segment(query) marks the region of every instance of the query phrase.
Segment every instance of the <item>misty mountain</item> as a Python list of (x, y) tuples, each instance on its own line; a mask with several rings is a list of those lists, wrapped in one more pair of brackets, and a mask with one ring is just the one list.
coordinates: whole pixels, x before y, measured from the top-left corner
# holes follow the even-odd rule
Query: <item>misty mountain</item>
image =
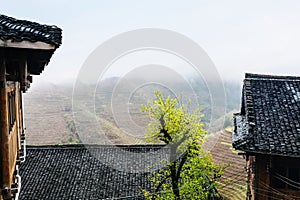
[[(103, 144), (109, 142), (116, 144), (143, 143), (143, 137), (149, 121), (145, 114), (141, 113), (141, 104), (145, 104), (150, 100), (154, 98), (154, 89), (162, 91), (165, 96), (169, 95), (178, 98), (179, 102), (185, 105), (191, 110), (195, 109), (200, 105), (204, 116), (203, 121), (206, 125), (206, 129), (211, 128), (212, 133), (222, 128), (225, 118), (225, 114), (232, 110), (238, 110), (240, 102), (240, 86), (232, 82), (226, 82), (214, 93), (225, 93), (224, 98), (215, 100), (215, 102), (225, 102), (212, 107), (212, 96), (207, 83), (203, 80), (190, 77), (189, 81), (170, 80), (166, 79), (163, 84), (153, 81), (148, 83), (140, 77), (136, 78), (131, 78), (112, 77), (99, 81), (96, 85), (79, 83), (73, 84), (62, 85), (60, 84), (39, 84), (43, 87), (33, 87), (24, 95), (26, 128), (28, 133), (27, 140), (29, 144), (45, 144), (79, 142), (85, 142)], [(232, 118), (226, 116), (227, 121)]]

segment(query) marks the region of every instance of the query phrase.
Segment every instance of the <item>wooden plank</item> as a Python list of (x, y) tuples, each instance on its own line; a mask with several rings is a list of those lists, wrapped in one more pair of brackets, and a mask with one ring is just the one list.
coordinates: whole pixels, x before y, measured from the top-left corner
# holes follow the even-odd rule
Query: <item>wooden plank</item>
[(1, 84), (0, 95), (0, 107), (1, 119), (0, 123), (1, 127), (1, 153), (2, 157), (1, 162), (2, 170), (1, 168), (2, 173), (2, 177), (1, 182), (2, 182), (1, 187), (10, 187), (11, 183), (10, 176), (10, 166), (9, 151), (9, 147), (8, 134), (9, 136), (8, 129), (8, 108), (7, 103), (8, 105), (7, 99), (6, 82), (6, 78), (5, 73), (6, 75), (6, 70), (5, 61), (2, 61), (0, 67), (0, 80)]
[(46, 50), (55, 49), (57, 48), (53, 45), (38, 41), (36, 42), (24, 41), (26, 40), (19, 42), (15, 42), (11, 40), (0, 40), (0, 47), (7, 47), (18, 48), (35, 49), (41, 49)]
[[(2, 94), (5, 90), (4, 84), (5, 82), (5, 65), (4, 60), (0, 58), (0, 146), (1, 144), (0, 153), (0, 186), (2, 189), (3, 185), (3, 155), (2, 144), (2, 136), (4, 135), (3, 130), (4, 132), (3, 122), (5, 122), (5, 118), (4, 115), (5, 115), (2, 111), (4, 107), (3, 106), (2, 98)], [(2, 195), (0, 195), (1, 197), (0, 199), (2, 199)]]
[(20, 160), (20, 155), (19, 153), (21, 149), (21, 142), (22, 126), (22, 121), (21, 113), (22, 115), (21, 108), (22, 110), (21, 103), (21, 99), (20, 84), (18, 83), (16, 83), (16, 109), (17, 113), (16, 114), (17, 130), (17, 149), (18, 153), (17, 156), (17, 160)]
[(9, 178), (12, 182), (10, 183), (13, 183), (14, 177), (13, 179), (16, 165), (18, 149), (18, 129), (16, 121), (15, 120), (14, 126), (12, 130), (9, 135), (8, 141), (9, 141), (9, 160)]

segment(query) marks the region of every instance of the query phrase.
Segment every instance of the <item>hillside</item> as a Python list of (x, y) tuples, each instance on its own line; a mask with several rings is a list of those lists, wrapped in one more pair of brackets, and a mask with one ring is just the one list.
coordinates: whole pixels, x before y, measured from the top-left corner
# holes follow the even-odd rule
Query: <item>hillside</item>
[[(154, 88), (148, 88), (132, 96), (127, 105), (122, 104), (126, 96), (126, 92), (118, 93), (118, 102), (114, 106), (122, 112), (117, 112), (118, 117), (122, 118), (122, 123), (129, 124), (133, 122), (138, 125), (135, 127), (129, 126), (125, 127), (119, 126), (118, 122), (115, 117), (116, 113), (112, 113), (110, 109), (112, 85), (111, 84), (117, 82), (117, 77), (104, 83), (101, 90), (96, 91), (94, 95), (85, 93), (88, 86), (82, 86), (82, 95), (89, 95), (88, 98), (95, 98), (97, 105), (93, 108), (96, 114), (96, 118), (89, 108), (93, 106), (83, 100), (79, 107), (83, 112), (80, 114), (83, 116), (80, 124), (73, 115), (74, 110), (72, 107), (72, 86), (60, 86), (51, 84), (47, 84), (30, 91), (24, 95), (24, 101), (27, 144), (32, 145), (71, 144), (81, 143), (83, 139), (92, 143), (99, 144), (106, 144), (107, 139), (113, 144), (140, 144), (145, 143), (142, 138), (143, 134), (139, 131), (141, 127), (146, 126), (148, 122), (144, 115), (140, 111), (140, 104), (145, 102), (151, 94)], [(227, 166), (218, 187), (219, 192), (227, 199), (235, 199), (233, 200), (245, 199), (246, 193), (246, 183), (245, 160), (234, 151), (231, 146), (231, 130), (226, 130), (220, 131), (223, 127), (231, 124), (232, 113), (237, 109), (239, 97), (235, 89), (237, 85), (232, 85), (228, 88), (224, 88), (227, 92), (227, 106), (226, 108), (229, 112), (214, 121), (212, 125), (217, 133), (210, 134), (206, 139), (205, 148), (211, 152), (215, 162)], [(97, 123), (101, 124), (101, 131), (98, 126), (89, 121), (90, 118), (95, 118)], [(209, 112), (209, 103), (204, 101), (204, 112)], [(77, 134), (80, 129), (84, 129), (89, 134)], [(126, 129), (128, 127), (139, 134), (129, 133)], [(128, 112), (121, 111), (123, 106), (128, 107)], [(221, 124), (225, 117), (225, 125)], [(202, 92), (200, 88), (198, 92)]]
[(224, 172), (219, 183), (220, 184), (217, 188), (222, 195), (225, 199), (236, 200), (242, 200), (246, 199), (247, 183), (247, 174), (245, 170), (245, 166), (246, 162), (242, 156), (238, 155), (238, 152), (232, 149), (231, 141), (232, 139), (232, 134), (230, 129), (226, 129), (215, 134), (212, 134), (207, 137), (205, 142), (204, 147), (212, 153), (213, 159), (215, 163), (225, 165), (226, 167)]
[[(149, 99), (153, 98), (154, 86), (146, 86), (131, 93), (127, 89), (134, 87), (137, 83), (133, 80), (123, 80), (120, 92), (114, 91), (114, 87), (118, 80), (117, 76), (101, 82), (98, 87), (86, 85), (79, 85), (80, 90), (76, 97), (72, 96), (73, 90), (73, 85), (65, 85), (43, 84), (29, 90), (24, 96), (24, 111), (27, 139), (27, 143), (31, 145), (40, 145), (59, 144), (80, 143), (83, 139), (82, 143), (113, 144), (129, 144), (144, 143), (143, 135), (149, 122), (145, 114), (141, 113), (141, 104), (145, 104)], [(207, 89), (200, 82), (194, 94), (189, 94), (184, 96), (185, 100), (196, 94), (198, 99), (202, 107), (202, 111), (204, 115), (203, 122), (208, 124), (210, 121), (212, 126), (211, 132), (215, 132), (223, 128), (222, 120), (225, 113), (220, 113), (218, 118), (211, 121), (211, 112), (209, 95), (207, 95)], [(238, 108), (239, 103), (238, 86), (232, 83), (225, 83), (226, 99), (226, 108), (227, 112)], [(173, 85), (181, 90), (181, 85), (174, 81)], [(231, 115), (224, 120), (230, 123)], [(170, 94), (170, 91), (166, 90), (166, 94)]]
[(64, 90), (60, 87), (53, 85), (44, 85), (43, 89), (29, 90), (29, 92), (24, 94), (24, 112), (26, 132), (26, 138), (27, 144), (32, 145), (43, 145), (56, 144), (67, 143), (71, 142), (76, 139), (76, 135), (74, 133), (75, 129), (71, 111), (71, 102), (69, 97), (70, 93), (66, 90)]

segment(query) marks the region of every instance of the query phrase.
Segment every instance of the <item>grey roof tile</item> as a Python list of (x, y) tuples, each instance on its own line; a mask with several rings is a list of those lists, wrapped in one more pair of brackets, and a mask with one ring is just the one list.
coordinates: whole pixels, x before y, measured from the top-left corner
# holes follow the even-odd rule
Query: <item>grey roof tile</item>
[(0, 39), (5, 41), (8, 40), (12, 40), (18, 42), (24, 41), (25, 40), (33, 42), (37, 42), (38, 41), (54, 45), (57, 47), (61, 46), (62, 40), (62, 30), (56, 26), (44, 25), (38, 23), (25, 20), (20, 20), (0, 14)]
[[(82, 145), (69, 145), (65, 146), (53, 146), (27, 147), (27, 154), (26, 161), (20, 165), (20, 174), (22, 178), (22, 188), (20, 194), (20, 199), (26, 200), (41, 199), (144, 199), (140, 192), (140, 188), (151, 190), (151, 184), (148, 179), (149, 172), (135, 172), (135, 169), (148, 168), (149, 164), (153, 161), (152, 156), (159, 156), (162, 160), (167, 153), (168, 149), (156, 145), (152, 146), (124, 146), (116, 148), (113, 146), (93, 146), (87, 149)], [(108, 165), (104, 162), (96, 158), (95, 155), (99, 156), (103, 159), (110, 159), (116, 163), (126, 162), (131, 154), (120, 156), (118, 150), (130, 152), (134, 152), (133, 156), (145, 152), (149, 163), (142, 160), (133, 159), (132, 165), (129, 164), (127, 170), (119, 170)]]
[[(234, 119), (235, 125), (233, 136), (240, 135), (240, 140), (233, 140), (233, 144), (234, 148), (246, 151), (251, 151), (263, 153), (280, 154), (296, 156), (300, 156), (300, 143), (297, 143), (297, 139), (300, 135), (300, 130), (299, 126), (300, 120), (300, 77), (263, 75), (253, 74), (246, 74), (243, 89), (242, 100), (244, 105), (240, 114), (235, 115)], [(246, 129), (238, 129), (241, 123), (236, 116), (242, 115), (244, 119), (243, 123)], [(247, 135), (247, 137), (243, 137), (243, 135)]]

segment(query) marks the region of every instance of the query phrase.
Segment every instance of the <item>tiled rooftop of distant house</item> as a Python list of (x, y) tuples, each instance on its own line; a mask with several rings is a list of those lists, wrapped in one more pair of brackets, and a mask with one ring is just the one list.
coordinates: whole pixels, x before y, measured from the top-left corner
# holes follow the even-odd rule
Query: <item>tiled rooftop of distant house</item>
[(282, 155), (295, 156), (300, 156), (300, 77), (263, 75), (253, 74), (246, 74), (243, 87), (242, 98), (242, 105), (241, 112), (234, 116), (234, 125), (235, 129), (233, 135), (233, 147), (243, 151)]
[(147, 177), (149, 173), (149, 168), (156, 160), (166, 158), (168, 149), (161, 146), (123, 146), (119, 147), (111, 146), (91, 146), (87, 149), (82, 145), (69, 145), (65, 146), (42, 146), (36, 147), (32, 146), (27, 148), (27, 154), (26, 161), (20, 165), (20, 174), (22, 178), (22, 186), (20, 195), (20, 199), (24, 200), (45, 199), (144, 199), (140, 192), (140, 187), (146, 189), (150, 189), (151, 185)]
[(20, 20), (0, 14), (0, 40), (6, 41), (7, 40), (11, 40), (15, 42), (27, 41), (34, 42), (38, 41), (54, 45), (58, 48), (61, 44), (62, 40), (62, 30), (56, 26), (44, 25), (38, 23), (25, 20)]

